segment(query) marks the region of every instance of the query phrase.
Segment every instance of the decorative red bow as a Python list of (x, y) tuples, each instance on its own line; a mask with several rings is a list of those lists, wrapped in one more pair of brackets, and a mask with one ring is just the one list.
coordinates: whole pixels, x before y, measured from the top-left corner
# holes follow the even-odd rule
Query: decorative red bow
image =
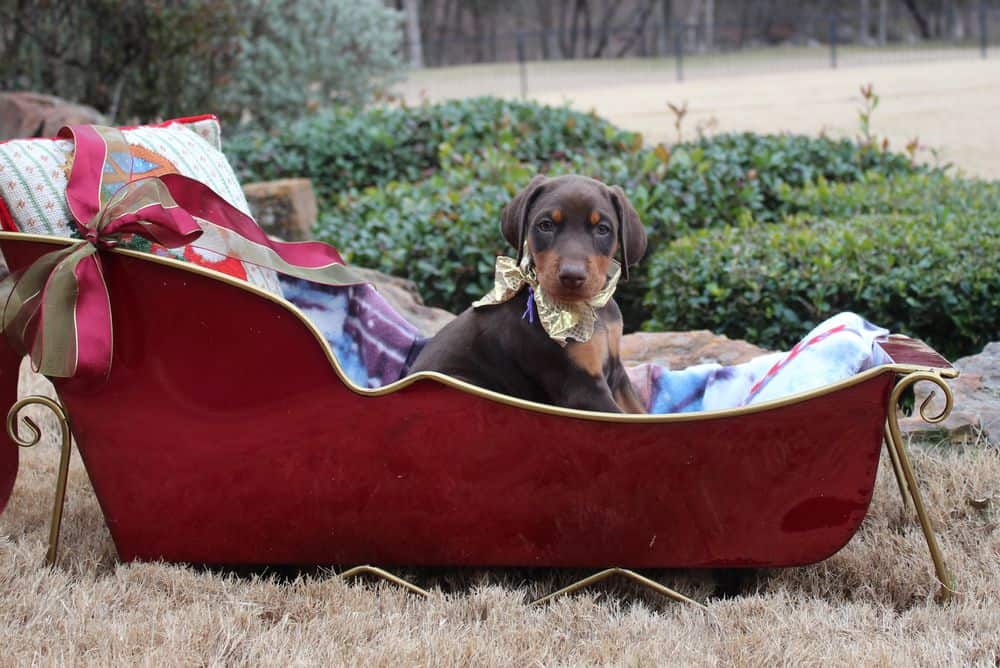
[(178, 173), (132, 180), (130, 148), (121, 131), (112, 128), (85, 125), (63, 128), (59, 135), (75, 141), (75, 151), (67, 191), (67, 201), (83, 240), (71, 246), (45, 254), (25, 270), (13, 273), (0, 283), (1, 327), (16, 352), (30, 355), (34, 370), (51, 377), (105, 377), (110, 372), (113, 346), (111, 308), (99, 250), (116, 246), (125, 236), (135, 234), (167, 247), (190, 245), (316, 282), (338, 286), (365, 282), (346, 266), (335, 249), (320, 242), (287, 243), (270, 240), (250, 217), (235, 208), (204, 184)]

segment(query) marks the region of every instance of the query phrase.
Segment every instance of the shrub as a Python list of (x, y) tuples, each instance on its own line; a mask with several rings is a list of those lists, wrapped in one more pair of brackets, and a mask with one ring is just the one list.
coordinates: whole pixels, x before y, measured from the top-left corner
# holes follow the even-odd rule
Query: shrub
[(485, 147), (496, 147), (537, 168), (578, 155), (620, 155), (639, 149), (642, 136), (622, 130), (593, 115), (555, 107), (483, 97), (408, 108), (380, 106), (361, 111), (342, 108), (328, 110), (273, 132), (247, 131), (227, 140), (226, 152), (242, 180), (250, 181), (299, 176), (312, 178), (323, 207), (333, 207), (338, 197), (353, 188), (361, 189), (397, 181), (415, 181), (429, 176), (435, 171), (452, 167), (439, 161), (439, 147), (445, 143), (456, 153), (473, 154)]
[[(336, 204), (321, 214), (316, 230), (317, 238), (337, 246), (348, 261), (396, 275), (411, 277), (419, 286), (426, 303), (458, 312), (483, 295), (493, 284), (494, 256), (513, 252), (501, 235), (499, 223), (502, 208), (536, 174), (536, 169), (502, 150), (490, 148), (462, 154), (446, 142), (440, 145), (438, 162), (446, 167), (417, 182), (392, 182), (359, 190), (353, 189), (339, 197)], [(633, 304), (641, 308), (641, 281), (634, 278), (621, 286), (617, 297), (620, 304)], [(555, 176), (572, 170), (567, 163), (553, 162), (548, 173)], [(639, 326), (640, 320), (627, 320), (630, 330)]]
[(166, 0), (124, 3), (111, 0), (80, 0), (76, 2), (41, 0), (29, 3), (4, 0), (0, 3), (0, 81), (3, 90), (30, 89), (89, 104), (114, 120), (135, 119), (145, 120), (214, 109), (218, 91), (226, 86), (239, 59), (240, 12), (232, 3), (219, 0), (183, 4)]
[[(562, 108), (481, 98), (408, 109), (380, 107), (362, 112), (336, 111), (298, 123), (279, 134), (250, 133), (228, 148), (244, 179), (273, 178), (294, 174), (312, 174), (323, 204), (319, 235), (342, 249), (355, 262), (416, 280), (428, 303), (459, 311), (491, 284), (490, 270), (476, 278), (464, 274), (477, 263), (445, 246), (431, 248), (420, 235), (433, 228), (435, 217), (453, 219), (451, 234), (455, 246), (479, 245), (479, 253), (492, 267), (492, 254), (505, 246), (497, 233), (500, 209), (538, 170), (553, 175), (576, 172), (624, 187), (650, 233), (649, 255), (659, 246), (694, 229), (777, 219), (786, 211), (806, 206), (796, 198), (798, 187), (817, 177), (827, 183), (860, 178), (865, 169), (880, 168), (890, 173), (915, 171), (903, 157), (860, 150), (849, 142), (791, 136), (724, 135), (674, 147), (640, 148), (638, 135), (620, 131), (601, 119)], [(642, 302), (646, 289), (645, 262), (619, 290), (618, 298), (629, 331), (647, 319)], [(439, 275), (441, 266), (459, 272), (454, 280)], [(406, 260), (409, 253), (421, 264)], [(363, 247), (374, 242), (375, 252)], [(368, 230), (378, 230), (375, 241)]]
[[(598, 177), (624, 186), (640, 209), (640, 215), (653, 233), (655, 242), (666, 241), (693, 230), (755, 221), (774, 222), (803, 206), (795, 197), (796, 189), (819, 180), (829, 183), (856, 181), (872, 170), (888, 175), (924, 172), (926, 168), (912, 165), (904, 155), (861, 148), (850, 141), (792, 135), (759, 135), (743, 133), (720, 135), (677, 145), (671, 150), (661, 147), (628, 155), (613, 156), (597, 164)], [(594, 166), (581, 162), (578, 171), (594, 171)]]
[(477, 98), (409, 108), (380, 106), (362, 111), (331, 110), (272, 133), (247, 132), (228, 144), (227, 151), (244, 181), (304, 175), (312, 178), (321, 201), (319, 237), (339, 247), (353, 262), (415, 279), (428, 303), (455, 311), (463, 309), (491, 285), (493, 256), (506, 248), (498, 232), (499, 213), (505, 203), (539, 170), (552, 175), (576, 172), (624, 187), (649, 232), (649, 255), (617, 293), (628, 331), (637, 328), (648, 317), (643, 302), (648, 287), (646, 266), (657, 248), (693, 230), (780, 220), (789, 213), (819, 206), (799, 191), (816, 182), (827, 188), (864, 178), (868, 173), (907, 174), (926, 172), (902, 156), (859, 147), (849, 141), (794, 136), (722, 135), (672, 147), (642, 147), (640, 135), (623, 131), (597, 117), (567, 109), (491, 98)]
[[(853, 310), (881, 326), (923, 338), (945, 354), (955, 356), (977, 351), (1000, 330), (1000, 184), (953, 180), (941, 175), (922, 174), (903, 178), (872, 177), (865, 183), (843, 186), (817, 185), (797, 200), (838, 215), (850, 211), (853, 217), (841, 220), (798, 214), (780, 223), (738, 226), (698, 232), (670, 243), (650, 260), (646, 303), (652, 311), (644, 329), (679, 329), (708, 328), (775, 348), (787, 347), (827, 316), (840, 310)], [(913, 199), (896, 199), (907, 192)], [(923, 207), (932, 199), (938, 206)]]
[(445, 147), (440, 158), (451, 166), (417, 183), (395, 182), (344, 194), (333, 209), (322, 215), (317, 230), (317, 237), (338, 247), (349, 262), (416, 280), (427, 303), (458, 312), (483, 295), (492, 284), (495, 256), (510, 252), (499, 230), (500, 211), (516, 192), (517, 187), (531, 179), (533, 170), (494, 149), (480, 160), (458, 154)]
[(119, 1), (115, 0), (39, 0), (32, 2), (0, 1), (0, 89), (32, 89), (89, 104), (117, 122), (140, 121), (211, 111), (232, 122), (249, 110), (261, 121), (281, 122), (332, 102), (359, 105), (369, 101), (401, 67), (395, 55), (401, 40), (400, 15), (375, 0), (299, 0), (293, 3), (258, 0), (179, 2), (172, 0)]
[(296, 0), (292, 2), (276, 2), (269, 0), (241, 0), (244, 32), (239, 63), (225, 96), (227, 110), (249, 110), (257, 122), (278, 127), (285, 121), (333, 104), (359, 107), (371, 101), (377, 92), (385, 91), (403, 66), (397, 55), (402, 40), (401, 13), (387, 8), (378, 0)]
[(761, 195), (762, 213), (755, 212), (755, 218), (764, 221), (778, 221), (789, 209), (788, 191), (819, 181), (848, 183), (860, 180), (869, 172), (891, 175), (928, 171), (925, 167), (913, 165), (906, 155), (858, 145), (848, 139), (835, 140), (825, 137), (816, 138), (800, 135), (763, 135), (751, 133), (717, 135), (694, 143), (694, 147), (704, 150), (712, 160), (730, 165), (733, 170), (755, 181)]
[(577, 172), (624, 186), (656, 242), (670, 239), (691, 230), (751, 220), (779, 220), (789, 209), (786, 190), (823, 178), (830, 182), (850, 182), (874, 168), (888, 174), (918, 171), (905, 156), (860, 148), (848, 140), (779, 135), (730, 134), (707, 138), (673, 147), (643, 148), (639, 134), (623, 131), (596, 116), (556, 107), (484, 97), (409, 108), (379, 106), (361, 112), (344, 109), (329, 110), (274, 132), (248, 131), (228, 140), (226, 152), (245, 182), (305, 175), (313, 180), (323, 208), (332, 207), (343, 192), (399, 181), (416, 181), (449, 166), (438, 161), (438, 148), (445, 143), (456, 153), (476, 155), (483, 147), (496, 147), (539, 171), (553, 173)]
[(913, 215), (927, 213), (940, 217), (952, 215), (974, 216), (979, 212), (997, 208), (995, 184), (985, 184), (980, 181), (946, 177), (941, 171), (927, 172), (911, 176), (870, 171), (857, 183), (834, 183), (822, 178), (801, 188), (786, 188), (783, 197), (788, 201), (790, 210), (828, 217), (845, 218), (868, 214), (892, 213)]

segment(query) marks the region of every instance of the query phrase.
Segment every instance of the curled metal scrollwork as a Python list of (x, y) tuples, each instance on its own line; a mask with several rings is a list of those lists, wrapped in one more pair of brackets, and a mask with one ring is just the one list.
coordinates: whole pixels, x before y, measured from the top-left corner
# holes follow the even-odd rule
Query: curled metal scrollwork
[(944, 393), (945, 405), (937, 415), (928, 415), (927, 411), (932, 401), (936, 395), (936, 391), (932, 391), (921, 403), (918, 412), (922, 420), (931, 424), (941, 423), (950, 415), (953, 407), (954, 399), (952, 391), (945, 380), (938, 374), (930, 372), (914, 372), (902, 378), (895, 387), (893, 392), (894, 406), (904, 391), (922, 381), (927, 381), (933, 383)]
[(943, 554), (939, 547), (923, 502), (919, 488), (907, 454), (899, 423), (898, 407), (900, 399), (904, 393), (918, 383), (925, 381), (933, 383), (943, 392), (945, 404), (941, 411), (934, 415), (929, 415), (928, 410), (936, 392), (931, 392), (919, 406), (919, 415), (926, 423), (935, 424), (944, 421), (952, 411), (954, 400), (953, 394), (945, 379), (938, 374), (928, 371), (914, 371), (899, 379), (891, 392), (887, 420), (888, 424), (887, 445), (897, 476), (902, 475), (905, 485), (900, 480), (900, 488), (905, 505), (907, 492), (915, 508), (935, 569), (936, 576), (942, 586), (940, 594), (943, 599), (948, 599), (955, 590), (954, 581), (945, 563)]
[(8, 435), (18, 446), (27, 448), (36, 445), (41, 441), (42, 433), (37, 423), (26, 415), (20, 420), (30, 433), (30, 438), (23, 438), (19, 430), (18, 417), (21, 410), (28, 405), (42, 405), (53, 411), (59, 421), (61, 432), (61, 454), (57, 480), (55, 499), (51, 518), (48, 550), (46, 556), (46, 565), (52, 566), (56, 563), (60, 530), (66, 490), (71, 449), (71, 433), (68, 419), (65, 412), (59, 403), (47, 397), (41, 396), (30, 396), (16, 402), (8, 412), (6, 425)]

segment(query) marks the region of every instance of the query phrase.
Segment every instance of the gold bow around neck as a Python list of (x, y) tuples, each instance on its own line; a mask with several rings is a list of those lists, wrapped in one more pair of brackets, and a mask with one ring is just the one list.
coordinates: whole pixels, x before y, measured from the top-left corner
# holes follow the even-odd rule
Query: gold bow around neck
[[(499, 255), (496, 260), (494, 286), (484, 297), (472, 304), (474, 308), (497, 305), (514, 298), (526, 284), (532, 289), (534, 308), (543, 327), (549, 337), (564, 347), (570, 339), (577, 342), (587, 342), (593, 334), (597, 320), (597, 309), (604, 307), (612, 297), (621, 274), (620, 264), (612, 259), (605, 287), (590, 300), (579, 302), (559, 302), (546, 295), (526, 254), (521, 266), (512, 258)], [(525, 314), (526, 318), (532, 313), (532, 305), (529, 300)]]

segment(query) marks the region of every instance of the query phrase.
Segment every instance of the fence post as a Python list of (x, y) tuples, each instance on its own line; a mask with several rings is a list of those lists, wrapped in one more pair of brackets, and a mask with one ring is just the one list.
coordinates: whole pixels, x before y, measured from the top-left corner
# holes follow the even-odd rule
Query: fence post
[(829, 18), (829, 31), (830, 55), (831, 69), (837, 69), (837, 47), (839, 23), (839, 13), (835, 7)]
[(525, 100), (527, 96), (527, 85), (526, 62), (524, 33), (518, 32), (516, 35), (516, 40), (517, 54), (519, 66), (520, 92), (521, 99)]
[(979, 0), (979, 23), (980, 43), (981, 55), (983, 59), (987, 59), (988, 41), (988, 16), (986, 0)]
[(685, 25), (682, 23), (678, 23), (674, 42), (676, 67), (676, 81), (684, 81), (684, 33)]

